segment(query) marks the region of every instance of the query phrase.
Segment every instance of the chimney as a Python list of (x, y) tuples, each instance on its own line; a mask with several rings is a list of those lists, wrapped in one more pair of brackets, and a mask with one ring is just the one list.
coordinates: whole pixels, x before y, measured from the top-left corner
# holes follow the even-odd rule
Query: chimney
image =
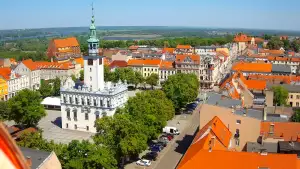
[(300, 135), (298, 133), (297, 138), (297, 142), (300, 142)]
[(268, 154), (268, 152), (267, 151), (263, 149), (263, 150), (260, 151), (260, 154), (264, 156), (267, 156)]
[(32, 165), (32, 161), (30, 156), (26, 156), (26, 161), (29, 167), (33, 166)]

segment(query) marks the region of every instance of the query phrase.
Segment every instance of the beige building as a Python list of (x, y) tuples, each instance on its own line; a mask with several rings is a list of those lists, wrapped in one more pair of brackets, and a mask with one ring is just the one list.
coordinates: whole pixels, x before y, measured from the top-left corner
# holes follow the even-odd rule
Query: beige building
[[(211, 105), (203, 104), (200, 109), (200, 124), (199, 128), (203, 128), (205, 124), (206, 124), (212, 119), (216, 116), (226, 125), (233, 134), (231, 141), (231, 147), (236, 149), (237, 151), (241, 151), (245, 148), (246, 144), (248, 141), (252, 142), (256, 142), (260, 134), (260, 128), (261, 120), (256, 119), (249, 117), (247, 117), (247, 111), (244, 116), (235, 114), (234, 111), (236, 110), (229, 108), (222, 107)], [(237, 130), (239, 130), (239, 146), (235, 144), (235, 140), (234, 136)]]
[(128, 61), (128, 65), (127, 66), (131, 68), (135, 71), (139, 71), (143, 76), (145, 78), (151, 75), (151, 74), (155, 74), (159, 75), (159, 71), (162, 60), (158, 59), (152, 59), (154, 60), (146, 59), (132, 59)]
[(132, 59), (132, 56), (130, 52), (124, 51), (120, 51), (117, 53), (112, 55), (112, 61), (118, 60), (119, 61), (126, 61), (126, 62), (131, 59)]
[(288, 95), (287, 102), (286, 104), (291, 106), (292, 107), (300, 107), (300, 87), (298, 85), (282, 84), (281, 85), (279, 84), (275, 85), (273, 84), (269, 84), (267, 85), (266, 100), (267, 106), (273, 106), (274, 102), (273, 104), (274, 92), (272, 91), (272, 87), (275, 86), (281, 86), (287, 90), (288, 91)]
[(200, 57), (199, 55), (195, 55), (179, 54), (181, 55), (176, 55), (175, 66), (177, 73), (194, 73), (200, 80)]
[(159, 81), (160, 83), (165, 81), (168, 79), (168, 75), (169, 76), (176, 74), (176, 71), (174, 66), (174, 62), (172, 61), (165, 61), (163, 60), (160, 65), (159, 70)]

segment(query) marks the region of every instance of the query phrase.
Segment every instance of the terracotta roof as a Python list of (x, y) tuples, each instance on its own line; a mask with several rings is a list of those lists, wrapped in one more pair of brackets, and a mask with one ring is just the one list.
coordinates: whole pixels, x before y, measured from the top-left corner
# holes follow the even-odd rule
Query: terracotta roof
[(31, 60), (33, 59), (26, 59), (28, 60), (23, 60), (22, 62), (26, 67), (32, 71), (39, 69), (38, 68), (38, 66)]
[(75, 60), (76, 64), (80, 64), (83, 69), (84, 65), (84, 61), (82, 57), (78, 57), (80, 58), (75, 58)]
[(264, 42), (264, 39), (257, 37), (255, 39), (255, 43), (260, 43)]
[(148, 59), (143, 60), (145, 59), (130, 59), (128, 62), (128, 66), (135, 66), (144, 65), (159, 66), (162, 60), (156, 59), (152, 60)]
[(289, 84), (293, 81), (294, 82), (300, 82), (300, 77), (295, 75), (288, 76), (278, 75), (261, 75), (255, 74), (257, 75), (249, 75), (248, 78), (250, 79), (263, 80), (271, 82), (275, 80), (278, 81), (283, 82)]
[(139, 46), (135, 46), (133, 45), (128, 48), (130, 50), (136, 50), (140, 47)]
[(171, 54), (173, 54), (175, 49), (176, 48), (164, 48), (162, 51), (162, 53), (166, 53), (167, 52)]
[(127, 67), (127, 62), (122, 60), (115, 60), (111, 63), (110, 63), (109, 67), (110, 65), (110, 68), (119, 67)]
[(71, 38), (59, 39), (53, 39), (54, 43), (57, 48), (72, 47), (80, 46), (79, 45), (79, 44), (76, 38), (74, 37), (69, 37)]
[(178, 168), (185, 166), (189, 161), (195, 157), (200, 150), (209, 150), (210, 148), (213, 150), (224, 150), (228, 149), (230, 142), (230, 141), (232, 134), (222, 121), (216, 116), (212, 119), (212, 120), (205, 125), (197, 134), (194, 139), (188, 150), (183, 157), (180, 162), (178, 166)]
[(214, 117), (213, 119), (200, 130), (195, 137), (192, 143), (181, 160), (176, 169), (192, 169), (196, 168), (211, 169), (241, 169), (239, 168), (248, 169), (266, 168), (275, 169), (283, 169), (287, 168), (292, 169), (300, 169), (300, 163), (298, 159), (296, 154), (263, 154), (248, 152), (239, 152), (230, 149), (229, 144), (232, 137), (232, 134), (225, 125), (218, 117)]
[(284, 54), (284, 51), (280, 50), (275, 50), (263, 49), (259, 49), (259, 53), (263, 53), (274, 54), (281, 54), (279, 55)]
[(248, 89), (253, 90), (264, 90), (266, 87), (266, 83), (267, 85), (266, 81), (260, 80), (248, 80), (244, 81), (244, 83), (247, 87)]
[(70, 61), (61, 63), (55, 62), (39, 61), (33, 63), (40, 69), (53, 69), (66, 70), (74, 68), (74, 65), (70, 62), (68, 62)]
[(2, 77), (6, 80), (10, 80), (11, 70), (10, 68), (0, 68), (0, 76)]
[(174, 69), (173, 63), (175, 62), (171, 61), (165, 61), (163, 59), (160, 65), (160, 69)]
[(175, 48), (180, 49), (192, 49), (192, 46), (190, 45), (177, 45), (177, 47)]
[[(297, 139), (300, 135), (300, 123), (292, 122), (261, 122), (261, 133), (264, 134), (265, 137), (278, 138), (283, 138), (285, 142), (286, 141), (297, 141)], [(271, 124), (274, 124), (273, 136), (271, 133), (270, 135), (270, 128)]]
[(272, 70), (272, 64), (268, 63), (249, 63), (240, 62), (236, 63), (236, 64), (232, 66), (232, 70), (236, 71), (249, 72), (266, 72), (264, 73), (271, 72)]
[(106, 57), (103, 58), (104, 65), (108, 65), (106, 66), (110, 65), (111, 61), (111, 60)]
[(183, 165), (176, 168), (179, 169), (197, 169), (195, 168), (212, 169), (264, 169), (262, 168), (269, 169), (299, 169), (299, 161), (296, 154), (272, 154), (262, 155), (258, 153), (246, 152), (225, 151), (217, 150), (210, 152), (206, 150), (199, 150), (196, 155)]
[(290, 59), (292, 60), (290, 61), (295, 62), (300, 62), (300, 58), (296, 57), (294, 57)]
[(247, 35), (243, 34), (237, 34), (234, 39), (235, 42), (248, 42), (249, 40)]
[(191, 58), (189, 59), (193, 60), (193, 62), (198, 63), (200, 63), (200, 56), (198, 55), (189, 55), (180, 54), (176, 55), (176, 62), (182, 62), (187, 58)]
[(287, 57), (279, 57), (273, 56), (269, 56), (266, 58), (270, 61), (289, 61), (289, 58)]

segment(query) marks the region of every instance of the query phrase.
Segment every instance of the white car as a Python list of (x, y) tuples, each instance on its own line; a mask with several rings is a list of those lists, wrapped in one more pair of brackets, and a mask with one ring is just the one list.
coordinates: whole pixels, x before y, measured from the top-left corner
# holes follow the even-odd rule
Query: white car
[(151, 161), (150, 160), (142, 159), (140, 161), (139, 159), (136, 163), (137, 165), (144, 166), (150, 166), (151, 165)]

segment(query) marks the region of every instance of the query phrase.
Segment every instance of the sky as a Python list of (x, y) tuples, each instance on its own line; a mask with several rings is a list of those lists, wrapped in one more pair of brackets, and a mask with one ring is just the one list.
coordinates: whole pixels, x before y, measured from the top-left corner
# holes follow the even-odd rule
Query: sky
[(230, 28), (253, 28), (264, 29), (287, 30), (300, 30), (300, 10), (298, 9), (300, 5), (300, 0), (206, 0), (0, 0), (0, 29), (46, 28), (53, 27), (76, 27), (89, 26), (92, 13), (90, 4), (94, 3), (96, 24), (98, 26), (176, 26), (197, 27)]

